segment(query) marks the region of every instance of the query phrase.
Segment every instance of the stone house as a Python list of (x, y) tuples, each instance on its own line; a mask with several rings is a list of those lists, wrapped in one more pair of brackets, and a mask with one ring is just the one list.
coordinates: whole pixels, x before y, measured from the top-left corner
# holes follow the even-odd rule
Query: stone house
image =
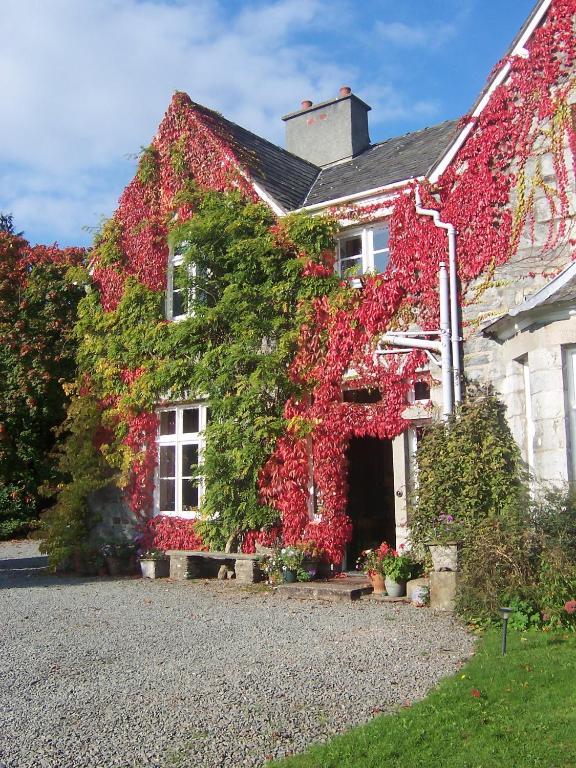
[[(186, 154), (190, 170), (199, 183), (216, 189), (224, 187), (223, 175), (213, 173), (215, 165), (237, 174), (237, 186), (266, 203), (279, 218), (293, 211), (336, 215), (342, 226), (336, 245), (336, 271), (360, 293), (356, 311), (363, 319), (371, 354), (359, 353), (351, 342), (339, 379), (338, 394), (315, 402), (304, 414), (332, 425), (332, 434), (313, 434), (309, 474), (302, 478), (299, 502), (283, 497), (282, 483), (269, 493), (283, 519), (299, 503), (300, 535), (334, 543), (332, 552), (353, 558), (358, 549), (385, 540), (398, 544), (408, 536), (406, 500), (419, 428), (430, 419), (449, 415), (460, 398), (464, 377), (492, 383), (508, 407), (509, 423), (535, 479), (546, 482), (573, 481), (576, 473), (576, 273), (573, 268), (575, 229), (576, 86), (574, 62), (575, 0), (540, 0), (465, 120), (448, 122), (374, 144), (370, 142), (367, 104), (344, 86), (335, 98), (318, 103), (303, 101), (300, 109), (285, 116), (286, 150), (273, 144), (178, 94), (158, 132), (162, 137), (184, 121), (195, 143)], [(202, 503), (202, 487), (192, 484), (184, 468), (201, 456), (209, 403), (196, 398), (189, 402), (161, 403), (155, 444), (153, 514), (194, 518)], [(166, 317), (177, 320), (183, 313), (180, 291), (174, 277), (182, 256), (163, 245), (166, 300)], [(101, 494), (99, 504), (111, 526), (130, 519)], [(146, 265), (132, 263), (127, 243), (127, 268), (146, 277)], [(132, 193), (129, 187), (120, 205), (121, 213)], [(412, 381), (403, 390), (398, 381), (408, 376)], [(338, 448), (328, 457), (327, 441)], [(335, 392), (333, 378), (324, 389)]]

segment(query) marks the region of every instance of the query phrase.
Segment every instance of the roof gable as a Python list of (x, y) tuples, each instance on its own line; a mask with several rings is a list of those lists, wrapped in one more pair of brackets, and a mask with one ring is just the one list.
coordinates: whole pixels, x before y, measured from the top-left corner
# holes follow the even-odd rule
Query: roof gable
[(303, 202), (309, 190), (320, 171), (318, 167), (236, 124), (228, 120), (218, 113), (191, 101), (190, 108), (202, 115), (204, 121), (232, 150), (241, 165), (248, 173), (251, 179), (259, 185), (286, 211), (299, 207)]

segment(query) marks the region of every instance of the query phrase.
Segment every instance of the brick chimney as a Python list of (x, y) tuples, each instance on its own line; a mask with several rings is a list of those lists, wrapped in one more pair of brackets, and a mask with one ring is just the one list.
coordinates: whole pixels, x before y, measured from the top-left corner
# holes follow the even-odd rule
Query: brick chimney
[(355, 156), (367, 149), (370, 144), (368, 125), (368, 112), (372, 108), (352, 93), (349, 87), (343, 86), (335, 99), (316, 104), (307, 100), (302, 102), (301, 109), (282, 118), (286, 125), (286, 149), (295, 154), (319, 166), (326, 166)]

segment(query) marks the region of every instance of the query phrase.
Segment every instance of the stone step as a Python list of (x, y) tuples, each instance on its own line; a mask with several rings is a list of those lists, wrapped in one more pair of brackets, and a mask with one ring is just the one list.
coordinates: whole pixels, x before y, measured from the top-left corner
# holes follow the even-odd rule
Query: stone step
[(368, 579), (360, 576), (336, 578), (325, 581), (318, 581), (287, 583), (275, 587), (279, 592), (287, 596), (303, 599), (308, 599), (338, 601), (348, 602), (372, 593), (372, 587)]

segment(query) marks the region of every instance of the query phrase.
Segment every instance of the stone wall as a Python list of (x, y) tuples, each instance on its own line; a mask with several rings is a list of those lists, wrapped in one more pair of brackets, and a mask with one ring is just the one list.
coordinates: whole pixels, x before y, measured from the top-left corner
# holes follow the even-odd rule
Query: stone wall
[[(569, 169), (569, 222), (567, 231), (552, 249), (545, 249), (551, 231), (556, 225), (542, 185), (536, 188), (533, 204), (534, 224), (526, 227), (520, 238), (516, 254), (509, 262), (497, 268), (490, 282), (476, 302), (463, 308), (465, 376), (469, 379), (492, 383), (506, 404), (508, 418), (514, 435), (537, 480), (547, 481), (566, 481), (569, 477), (567, 414), (565, 403), (565, 385), (563, 373), (563, 346), (576, 343), (576, 321), (546, 321), (516, 334), (512, 339), (502, 342), (484, 335), (481, 331), (488, 321), (505, 314), (541, 288), (559, 271), (572, 262), (570, 239), (576, 237), (576, 188), (572, 155), (565, 147), (565, 161)], [(543, 183), (555, 189), (556, 185), (552, 156), (539, 146), (535, 157), (528, 161), (526, 168), (529, 179), (539, 172)], [(466, 291), (465, 301), (482, 285), (480, 280)], [(513, 198), (511, 204), (514, 210), (516, 202)]]
[(133, 541), (138, 519), (125, 502), (119, 489), (113, 485), (109, 485), (91, 494), (88, 500), (88, 504), (94, 525), (91, 532), (90, 538), (93, 543), (100, 543), (114, 541)]

